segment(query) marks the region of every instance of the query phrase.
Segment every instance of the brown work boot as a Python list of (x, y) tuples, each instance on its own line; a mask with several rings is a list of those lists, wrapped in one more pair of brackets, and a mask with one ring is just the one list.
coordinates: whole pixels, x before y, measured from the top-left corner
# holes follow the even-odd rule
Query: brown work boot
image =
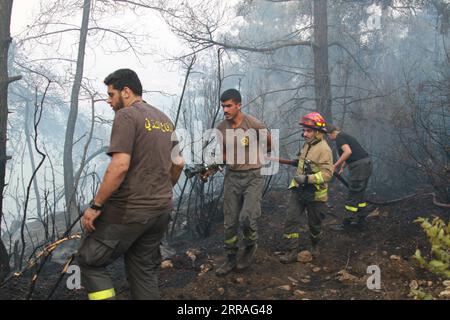
[(236, 256), (236, 254), (228, 254), (227, 257), (226, 261), (216, 270), (216, 275), (219, 276), (223, 276), (229, 273), (234, 269), (236, 268), (237, 261)]
[(284, 252), (286, 253), (279, 257), (279, 261), (284, 264), (293, 263), (293, 262), (297, 262), (297, 254), (298, 256), (297, 250), (290, 250), (286, 252)]
[(257, 250), (257, 245), (256, 243), (250, 246), (246, 246), (241, 257), (240, 257), (239, 261), (237, 265), (237, 269), (241, 270), (249, 267), (253, 261), (253, 258)]

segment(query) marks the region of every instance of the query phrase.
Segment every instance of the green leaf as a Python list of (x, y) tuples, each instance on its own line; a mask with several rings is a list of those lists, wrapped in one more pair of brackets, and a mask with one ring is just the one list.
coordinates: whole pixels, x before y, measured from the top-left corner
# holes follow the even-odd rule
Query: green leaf
[(429, 294), (419, 289), (415, 290), (411, 290), (411, 292), (414, 296), (414, 299), (419, 300), (433, 300), (433, 297)]
[(444, 263), (444, 262), (437, 260), (433, 260), (429, 262), (430, 267), (437, 268), (435, 269), (441, 270), (445, 270), (448, 266), (449, 265)]
[[(424, 218), (420, 217), (418, 218), (415, 220), (414, 219), (414, 223), (422, 223), (426, 220)], [(450, 228), (450, 223), (449, 226)]]

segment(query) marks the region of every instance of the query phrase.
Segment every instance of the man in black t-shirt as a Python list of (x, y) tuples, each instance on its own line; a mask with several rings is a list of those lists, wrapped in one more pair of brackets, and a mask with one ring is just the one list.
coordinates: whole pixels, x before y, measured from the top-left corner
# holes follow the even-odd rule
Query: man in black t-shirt
[(333, 171), (339, 170), (339, 174), (343, 173), (345, 167), (349, 167), (349, 191), (347, 199), (345, 203), (345, 208), (350, 217), (344, 219), (342, 226), (357, 225), (365, 220), (365, 216), (364, 212), (367, 208), (367, 203), (365, 197), (365, 193), (372, 171), (372, 164), (369, 155), (361, 146), (355, 138), (343, 132), (337, 127), (332, 125), (328, 125), (328, 135), (330, 139), (335, 141), (340, 159), (333, 165)]

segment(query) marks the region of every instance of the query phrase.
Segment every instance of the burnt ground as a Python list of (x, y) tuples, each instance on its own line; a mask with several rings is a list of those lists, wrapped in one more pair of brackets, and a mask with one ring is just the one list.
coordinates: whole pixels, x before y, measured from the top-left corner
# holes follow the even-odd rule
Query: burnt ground
[[(186, 299), (191, 300), (254, 300), (339, 299), (413, 299), (409, 295), (411, 281), (416, 280), (422, 290), (439, 300), (439, 293), (444, 290), (443, 279), (417, 266), (412, 256), (418, 247), (426, 254), (430, 249), (425, 235), (420, 226), (412, 222), (418, 217), (431, 217), (435, 215), (449, 222), (450, 210), (436, 207), (429, 196), (422, 196), (385, 206), (379, 206), (367, 220), (366, 229), (347, 232), (338, 232), (330, 230), (330, 225), (337, 223), (339, 217), (345, 216), (341, 204), (345, 196), (341, 188), (331, 191), (332, 197), (329, 202), (329, 213), (324, 222), (324, 236), (321, 246), (321, 256), (307, 263), (299, 262), (285, 265), (278, 262), (278, 256), (283, 249), (282, 231), (288, 193), (284, 191), (280, 192), (273, 191), (265, 196), (260, 224), (260, 238), (256, 261), (249, 269), (239, 272), (233, 272), (224, 277), (216, 277), (213, 269), (225, 260), (222, 255), (223, 227), (221, 222), (214, 225), (211, 234), (207, 239), (191, 241), (181, 240), (174, 245), (177, 253), (172, 260), (173, 268), (161, 269), (160, 282), (162, 298), (168, 300)], [(45, 299), (56, 282), (61, 269), (60, 265), (49, 262), (38, 279), (32, 299)], [(0, 291), (0, 299), (24, 299), (29, 290), (30, 276), (24, 276), (9, 282)], [(129, 293), (123, 270), (123, 263), (119, 261), (109, 268), (114, 280), (119, 299), (128, 299)], [(375, 264), (381, 268), (381, 290), (375, 291), (369, 290), (366, 285), (367, 267)], [(71, 291), (65, 289), (65, 279), (52, 298), (57, 299), (86, 299), (85, 290)], [(307, 250), (309, 243), (306, 220), (304, 218), (301, 237), (301, 250)], [(339, 278), (338, 273), (344, 269), (347, 273), (346, 279)], [(185, 253), (189, 250), (195, 253), (194, 261)]]

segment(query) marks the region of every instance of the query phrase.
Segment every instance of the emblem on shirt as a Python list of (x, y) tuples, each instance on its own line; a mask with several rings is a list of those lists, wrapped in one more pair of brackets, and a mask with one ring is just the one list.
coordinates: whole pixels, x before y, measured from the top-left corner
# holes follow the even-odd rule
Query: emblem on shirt
[(174, 130), (173, 126), (170, 124), (166, 122), (159, 122), (161, 121), (146, 118), (145, 121), (145, 128), (150, 132), (153, 130), (160, 130), (163, 132), (173, 132)]
[(245, 137), (241, 139), (241, 145), (244, 146), (244, 147), (249, 146), (249, 138), (247, 137)]

